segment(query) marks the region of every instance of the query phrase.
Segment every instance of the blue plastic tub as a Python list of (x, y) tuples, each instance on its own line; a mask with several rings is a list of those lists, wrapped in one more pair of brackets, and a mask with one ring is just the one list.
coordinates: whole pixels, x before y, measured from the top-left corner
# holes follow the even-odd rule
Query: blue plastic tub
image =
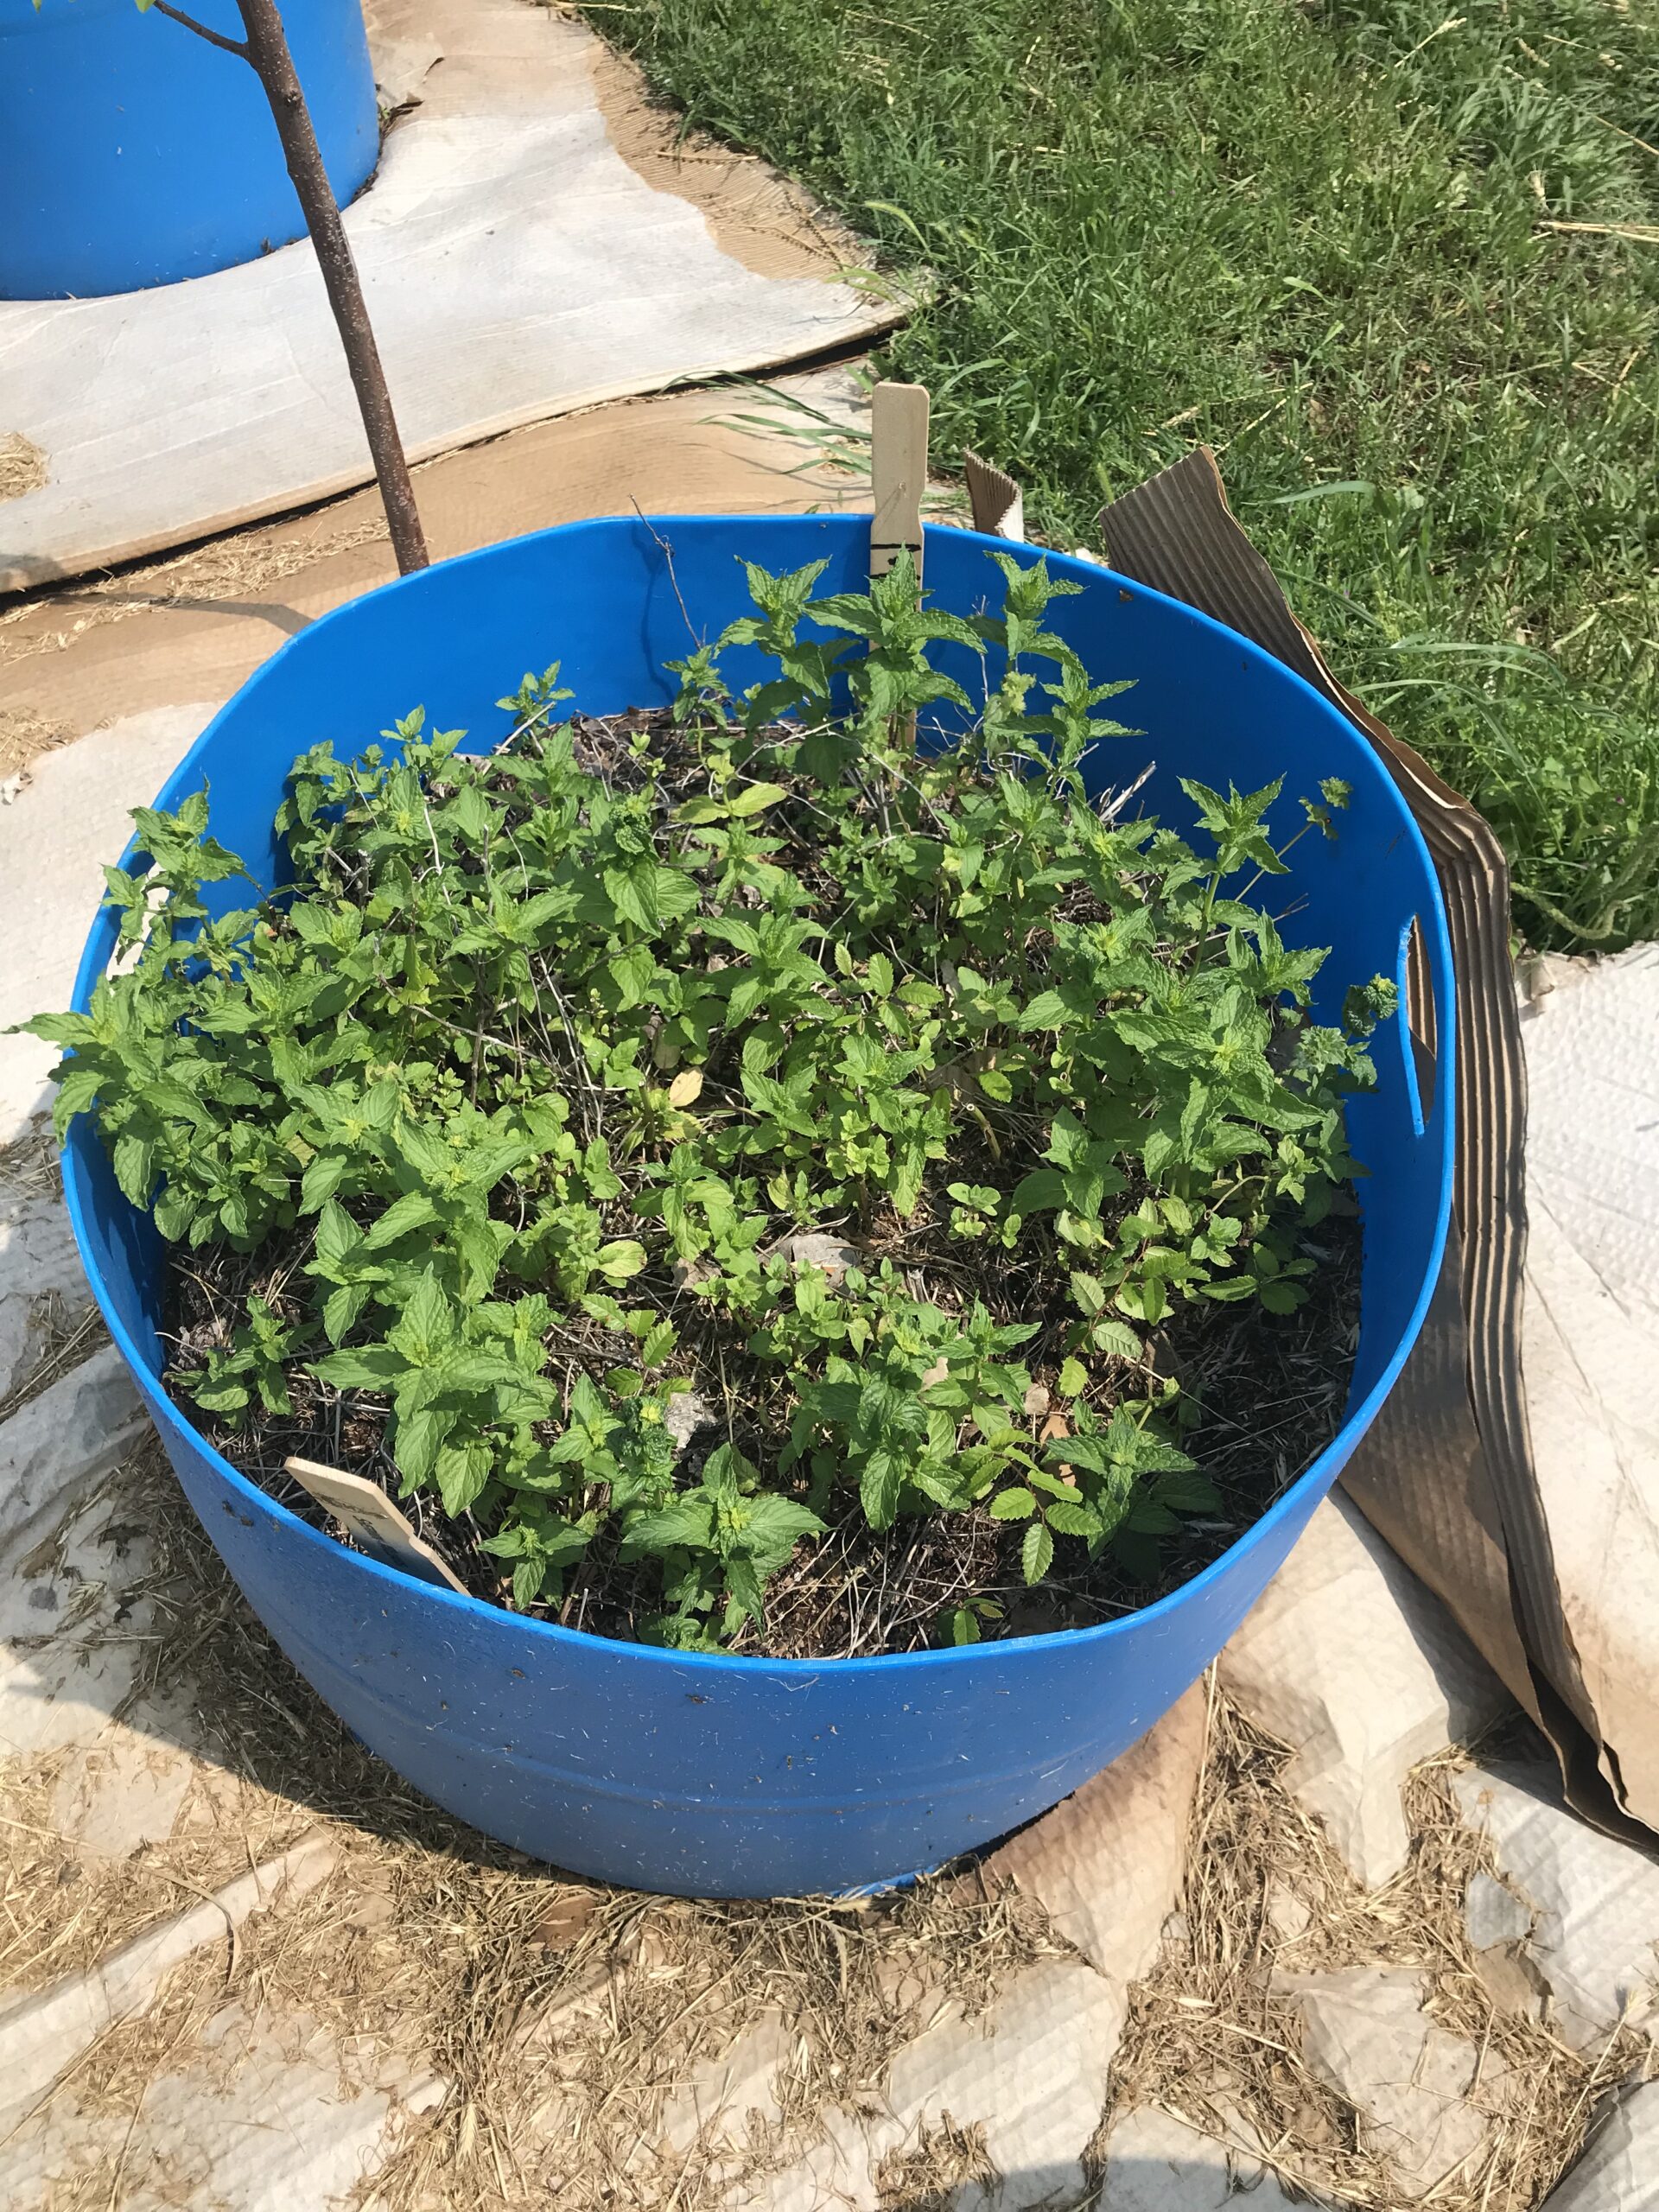
[[(303, 236), (305, 227), (264, 91), (251, 65), (133, 0), (0, 1), (0, 143), (6, 166), (6, 214), (0, 225), (0, 297), (18, 299), (103, 296), (200, 276), (249, 260)], [(359, 0), (281, 0), (283, 24), (337, 200), (346, 205), (373, 173), (379, 149), (376, 94)], [(234, 0), (191, 0), (186, 10), (229, 38), (243, 35)]]
[[(203, 1446), (158, 1384), (163, 1249), (154, 1228), (120, 1196), (92, 1124), (78, 1119), (65, 1162), (68, 1204), (92, 1286), (194, 1508), (252, 1607), (315, 1689), (365, 1743), (429, 1797), (490, 1834), (584, 1875), (674, 1893), (747, 1896), (840, 1891), (899, 1878), (999, 1836), (1054, 1803), (1130, 1746), (1203, 1670), (1255, 1602), (1373, 1417), (1416, 1335), (1441, 1255), (1450, 1196), (1452, 1085), (1441, 1081), (1425, 1115), (1402, 1022), (1378, 1034), (1379, 1088), (1351, 1103), (1351, 1141), (1366, 1165), (1362, 1332), (1348, 1417), (1338, 1440), (1228, 1554), (1179, 1591), (1137, 1615), (1080, 1631), (909, 1656), (815, 1663), (672, 1654), (537, 1624), (384, 1569), (303, 1524)], [(417, 702), (436, 727), (466, 726), (476, 750), (500, 741), (509, 720), (493, 703), (527, 669), (561, 657), (576, 709), (601, 712), (664, 702), (688, 639), (679, 597), (706, 635), (747, 607), (738, 555), (779, 569), (827, 556), (826, 589), (858, 588), (868, 563), (867, 519), (679, 518), (656, 523), (674, 563), (639, 519), (567, 525), (434, 567), (342, 607), (289, 642), (221, 712), (165, 787), (163, 806), (210, 781), (213, 830), (270, 882), (282, 873), (270, 823), (293, 754), (318, 739), (353, 749)], [(1367, 741), (1303, 682), (1253, 645), (1183, 606), (1102, 569), (1061, 557), (1051, 565), (1084, 587), (1048, 611), (1098, 677), (1137, 677), (1126, 704), (1147, 733), (1106, 757), (1115, 782), (1156, 760), (1147, 804), (1189, 823), (1178, 773), (1251, 789), (1286, 773), (1281, 831), (1300, 819), (1295, 796), (1334, 773), (1354, 786), (1338, 842), (1305, 836), (1293, 853), (1286, 938), (1333, 947), (1332, 988), (1381, 972), (1401, 976), (1414, 917), (1428, 948), (1444, 1065), (1451, 1065), (1451, 955), (1431, 861), (1409, 815)], [(938, 603), (966, 614), (1001, 591), (982, 537), (930, 532), (926, 575)], [(87, 942), (75, 999), (83, 1007), (113, 947), (114, 918), (100, 915)]]

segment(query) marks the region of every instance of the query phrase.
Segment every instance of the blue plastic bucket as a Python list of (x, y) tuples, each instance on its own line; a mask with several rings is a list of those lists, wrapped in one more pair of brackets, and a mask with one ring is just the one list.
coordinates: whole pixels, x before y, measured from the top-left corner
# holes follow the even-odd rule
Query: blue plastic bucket
[[(353, 1732), (428, 1796), (494, 1837), (585, 1875), (672, 1893), (749, 1896), (841, 1891), (892, 1879), (985, 1843), (1043, 1811), (1128, 1749), (1199, 1675), (1254, 1604), (1370, 1421), (1417, 1334), (1444, 1245), (1452, 1171), (1451, 1083), (1440, 1081), (1425, 1113), (1402, 1020), (1378, 1033), (1379, 1086), (1350, 1103), (1351, 1143), (1367, 1166), (1361, 1337), (1348, 1415), (1338, 1439), (1223, 1559), (1145, 1611), (1087, 1630), (912, 1655), (817, 1663), (671, 1654), (531, 1621), (385, 1569), (302, 1522), (203, 1445), (159, 1387), (163, 1247), (151, 1224), (121, 1197), (91, 1123), (77, 1120), (65, 1163), (68, 1205), (92, 1284), (194, 1508), (251, 1605), (299, 1669)], [(169, 806), (209, 781), (213, 830), (269, 883), (283, 872), (270, 824), (291, 758), (316, 740), (354, 750), (416, 702), (483, 751), (504, 737), (510, 720), (494, 703), (523, 671), (561, 658), (576, 709), (601, 713), (665, 702), (690, 620), (710, 637), (747, 605), (739, 555), (779, 569), (827, 557), (823, 589), (859, 588), (868, 562), (868, 520), (833, 517), (601, 521), (561, 527), (438, 565), (358, 600), (295, 637), (222, 709), (157, 801)], [(1451, 954), (1430, 857), (1397, 790), (1363, 737), (1301, 680), (1251, 644), (1185, 607), (1088, 563), (1050, 560), (1084, 589), (1048, 610), (1098, 679), (1133, 676), (1132, 718), (1147, 732), (1104, 755), (1101, 777), (1116, 783), (1156, 760), (1146, 801), (1179, 822), (1191, 820), (1177, 774), (1252, 789), (1286, 774), (1281, 835), (1297, 823), (1296, 795), (1335, 773), (1354, 786), (1338, 842), (1304, 836), (1281, 899), (1288, 941), (1331, 945), (1332, 988), (1381, 972), (1401, 978), (1414, 918), (1428, 950), (1443, 1065), (1451, 1065)], [(986, 537), (950, 530), (929, 533), (926, 578), (938, 604), (967, 614), (1001, 593)], [(83, 1007), (113, 947), (115, 918), (100, 914), (86, 945), (75, 999)]]
[[(0, 227), (0, 298), (23, 299), (107, 296), (202, 275), (246, 261), (303, 236), (305, 225), (262, 86), (250, 65), (134, 0), (0, 0), (0, 147), (5, 150), (6, 213)], [(375, 86), (359, 0), (280, 0), (284, 27), (337, 200), (346, 205), (372, 174), (379, 151)], [(243, 25), (233, 0), (192, 0), (187, 10), (224, 35), (240, 39)]]

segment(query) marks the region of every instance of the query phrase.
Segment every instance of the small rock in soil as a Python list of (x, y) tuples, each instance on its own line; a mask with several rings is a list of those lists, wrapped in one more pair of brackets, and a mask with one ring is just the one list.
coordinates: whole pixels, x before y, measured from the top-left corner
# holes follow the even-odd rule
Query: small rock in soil
[(557, 1898), (535, 1929), (537, 1941), (549, 1950), (562, 1951), (572, 1948), (593, 1918), (598, 1902), (597, 1893), (587, 1891), (575, 1891)]
[(832, 1287), (842, 1281), (849, 1268), (866, 1264), (866, 1255), (836, 1235), (819, 1232), (798, 1234), (788, 1240), (785, 1248), (791, 1261), (797, 1267), (810, 1267), (823, 1271)]
[(1333, 2150), (1343, 2141), (1341, 2133), (1325, 2104), (1308, 2097), (1299, 2103), (1292, 2120), (1289, 2139), (1302, 2152)]
[(1548, 1986), (1537, 1968), (1517, 1944), (1491, 1947), (1476, 1954), (1475, 1968), (1495, 2008), (1517, 2019), (1541, 2020), (1548, 2005)]
[(678, 1452), (684, 1452), (697, 1432), (712, 1425), (715, 1416), (715, 1408), (701, 1393), (692, 1390), (674, 1394), (669, 1398), (662, 1425)]

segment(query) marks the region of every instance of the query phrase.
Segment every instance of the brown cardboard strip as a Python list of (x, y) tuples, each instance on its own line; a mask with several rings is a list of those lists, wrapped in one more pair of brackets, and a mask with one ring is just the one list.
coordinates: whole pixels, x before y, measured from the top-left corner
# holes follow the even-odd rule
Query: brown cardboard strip
[[(1344, 1472), (1344, 1484), (1382, 1535), (1442, 1599), (1555, 1747), (1570, 1801), (1584, 1815), (1619, 1834), (1646, 1835), (1618, 1801), (1600, 1761), (1617, 1774), (1616, 1753), (1604, 1745), (1560, 1603), (1551, 1541), (1532, 1461), (1520, 1359), (1520, 1306), (1525, 1248), (1525, 1076), (1509, 944), (1509, 869), (1496, 835), (1478, 812), (1336, 681), (1264, 560), (1232, 518), (1214, 455), (1203, 447), (1106, 508), (1098, 518), (1113, 568), (1201, 610), (1270, 651), (1338, 707), (1374, 744), (1398, 784), (1430, 849), (1445, 900), (1457, 978), (1455, 1231), (1424, 1333), (1380, 1418)], [(1428, 1000), (1421, 958), (1414, 963), (1414, 1000), (1426, 1014)]]
[(1025, 532), (1022, 491), (1014, 479), (971, 452), (963, 453), (963, 474), (969, 499), (973, 528), (983, 533), (1022, 541)]

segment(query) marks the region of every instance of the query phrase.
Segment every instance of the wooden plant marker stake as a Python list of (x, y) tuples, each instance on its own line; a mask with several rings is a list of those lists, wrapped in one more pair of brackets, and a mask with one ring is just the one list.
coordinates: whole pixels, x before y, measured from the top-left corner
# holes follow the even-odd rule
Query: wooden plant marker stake
[(466, 1586), (434, 1548), (417, 1536), (406, 1517), (378, 1486), (364, 1477), (297, 1457), (288, 1458), (283, 1469), (340, 1523), (363, 1550), (382, 1563), (397, 1567), (418, 1580), (467, 1594)]
[[(923, 571), (924, 543), (920, 509), (927, 474), (930, 397), (926, 387), (883, 380), (872, 391), (871, 467), (874, 501), (869, 566), (872, 579), (887, 574), (906, 551), (912, 556), (919, 594)], [(913, 752), (917, 737), (914, 713), (906, 715), (899, 738)]]
[(874, 501), (869, 564), (872, 577), (887, 574), (904, 550), (912, 554), (919, 585), (923, 564), (923, 535), (920, 508), (926, 481), (930, 398), (925, 387), (882, 380), (872, 391), (871, 463)]

